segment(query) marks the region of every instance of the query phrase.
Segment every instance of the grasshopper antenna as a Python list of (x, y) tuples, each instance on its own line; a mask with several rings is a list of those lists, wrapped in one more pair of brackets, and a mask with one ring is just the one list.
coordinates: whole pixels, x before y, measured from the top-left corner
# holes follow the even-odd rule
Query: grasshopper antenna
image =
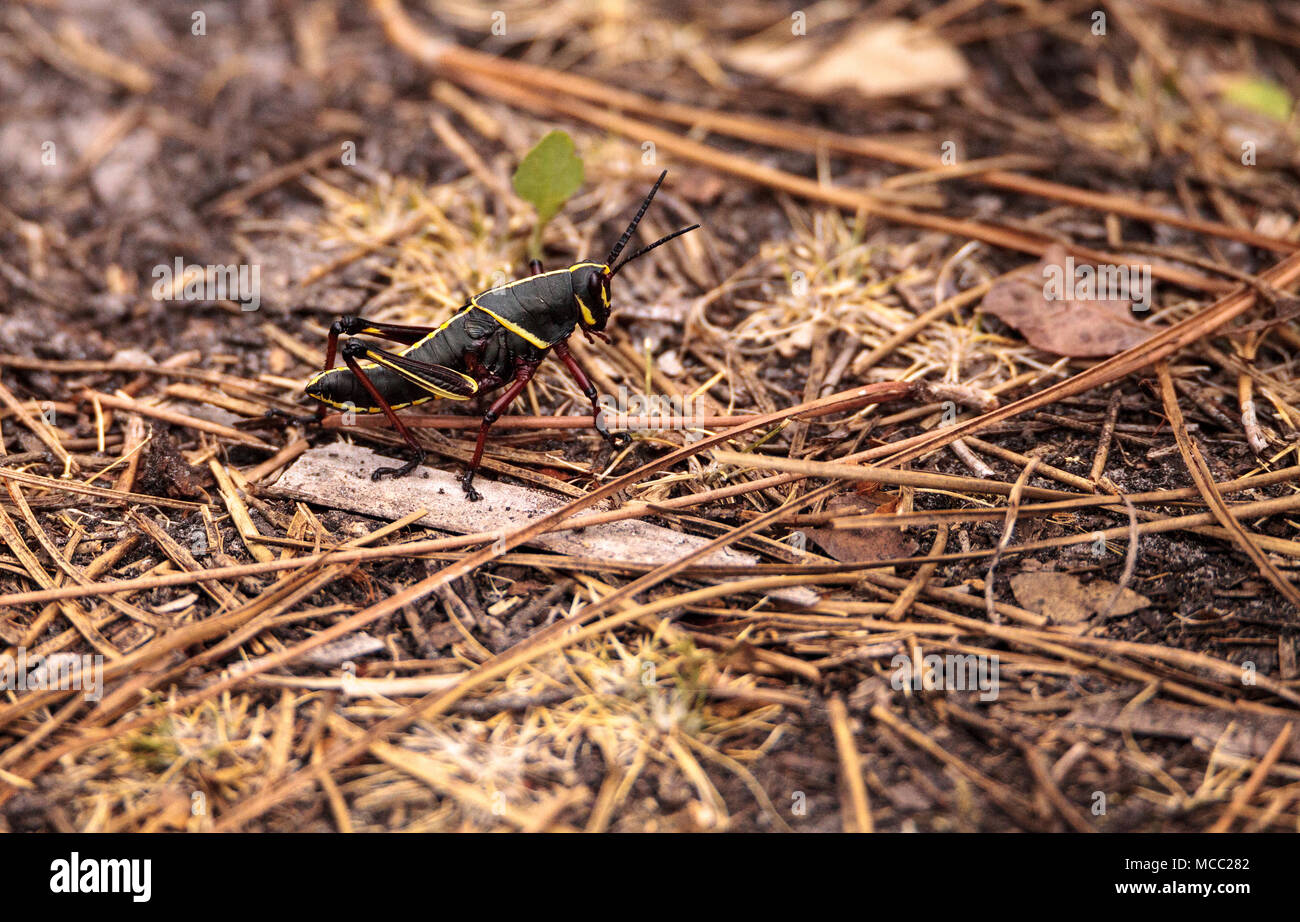
[(610, 278), (617, 274), (622, 268), (632, 261), (642, 256), (661, 245), (677, 237), (699, 228), (702, 225), (696, 224), (676, 231), (635, 252), (612, 269), (610, 273)]
[(613, 266), (615, 261), (632, 236), (637, 226), (650, 205), (657, 191), (667, 174), (665, 169), (657, 180), (624, 233), (611, 251), (605, 262), (606, 266)]

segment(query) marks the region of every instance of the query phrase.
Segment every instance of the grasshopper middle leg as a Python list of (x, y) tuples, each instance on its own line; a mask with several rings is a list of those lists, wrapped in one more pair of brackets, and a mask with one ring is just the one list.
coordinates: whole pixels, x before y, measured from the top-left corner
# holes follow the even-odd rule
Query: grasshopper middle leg
[(469, 466), (461, 478), (462, 486), (467, 497), (471, 502), (480, 500), (481, 496), (473, 487), (473, 480), (480, 464), (490, 427), (519, 395), (530, 381), (538, 367), (537, 363), (528, 362), (517, 360), (515, 377), (505, 392), (493, 402), (482, 418), (475, 449)]

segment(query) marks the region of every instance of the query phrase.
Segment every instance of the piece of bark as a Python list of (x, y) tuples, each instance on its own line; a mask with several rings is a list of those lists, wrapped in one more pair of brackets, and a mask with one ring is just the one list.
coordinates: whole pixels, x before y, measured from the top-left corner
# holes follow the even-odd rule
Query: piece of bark
[[(1115, 730), (1126, 729), (1136, 734), (1200, 741), (1208, 747), (1218, 745), (1226, 752), (1248, 758), (1260, 758), (1267, 752), (1287, 722), (1296, 723), (1280, 715), (1228, 712), (1155, 700), (1130, 708), (1125, 708), (1125, 702), (1110, 699), (1076, 706), (1063, 717), (1069, 723)], [(1289, 761), (1300, 761), (1300, 739), (1293, 734), (1282, 757)]]
[[(483, 499), (472, 504), (464, 497), (457, 473), (423, 465), (405, 478), (373, 481), (370, 474), (377, 468), (394, 466), (396, 462), (362, 446), (340, 443), (305, 451), (275, 484), (274, 493), (295, 499), (393, 521), (422, 508), (429, 510), (418, 524), (457, 534), (518, 529), (568, 503), (566, 499), (541, 490), (480, 478), (474, 482)], [(658, 566), (677, 560), (706, 543), (708, 539), (634, 519), (589, 526), (578, 531), (558, 531), (538, 535), (528, 544), (558, 553), (581, 557)], [(698, 566), (751, 566), (759, 562), (755, 556), (726, 547), (699, 559)], [(801, 605), (815, 604), (819, 596), (801, 587), (772, 591), (772, 596)], [(599, 511), (609, 506), (599, 505), (588, 511)]]

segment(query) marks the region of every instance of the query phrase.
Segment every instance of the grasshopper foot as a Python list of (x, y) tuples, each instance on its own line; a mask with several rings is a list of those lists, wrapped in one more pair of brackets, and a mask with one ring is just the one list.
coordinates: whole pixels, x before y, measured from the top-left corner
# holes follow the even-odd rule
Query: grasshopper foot
[(466, 499), (470, 502), (476, 502), (481, 501), (482, 497), (474, 488), (472, 484), (475, 475), (471, 471), (467, 471), (459, 477)]
[(594, 427), (600, 436), (614, 448), (622, 448), (629, 444), (631, 440), (629, 435), (623, 432), (611, 433), (606, 425), (602, 415), (598, 414), (595, 418)]
[(271, 408), (266, 410), (263, 416), (238, 420), (233, 424), (234, 428), (243, 431), (253, 430), (282, 428), (286, 422), (301, 425), (310, 425), (319, 423), (319, 417), (314, 415), (304, 415), (291, 413), (278, 408)]
[(385, 476), (390, 476), (394, 479), (398, 479), (406, 476), (412, 472), (423, 462), (424, 458), (423, 453), (400, 467), (388, 467), (376, 469), (371, 475), (372, 481), (379, 481)]

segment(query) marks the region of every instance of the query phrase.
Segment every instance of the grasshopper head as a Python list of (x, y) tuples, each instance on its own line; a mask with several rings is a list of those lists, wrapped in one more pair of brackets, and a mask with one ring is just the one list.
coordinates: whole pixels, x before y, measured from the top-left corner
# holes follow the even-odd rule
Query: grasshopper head
[(607, 265), (585, 264), (574, 269), (573, 287), (579, 310), (579, 326), (587, 333), (600, 333), (604, 331), (611, 311), (610, 290), (610, 280), (612, 273)]

